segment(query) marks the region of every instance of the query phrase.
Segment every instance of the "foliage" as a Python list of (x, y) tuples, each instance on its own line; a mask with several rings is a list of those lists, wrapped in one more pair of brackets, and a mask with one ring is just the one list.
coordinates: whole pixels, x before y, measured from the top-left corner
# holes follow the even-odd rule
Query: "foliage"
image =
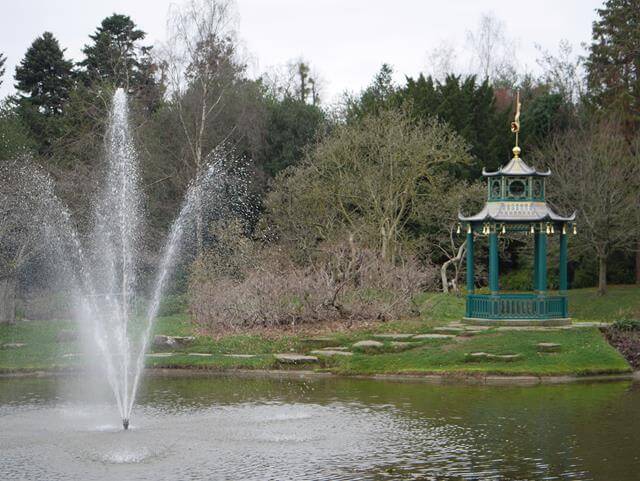
[(20, 114), (24, 122), (31, 130), (33, 138), (37, 140), (39, 145), (39, 151), (43, 153), (47, 152), (55, 140), (61, 133), (60, 117), (68, 102), (73, 84), (72, 63), (64, 58), (64, 50), (60, 48), (58, 41), (50, 32), (45, 32), (42, 36), (35, 39), (27, 51), (24, 57), (16, 68), (16, 88), (20, 93), (18, 101)]
[(597, 258), (599, 262), (599, 288), (601, 293), (606, 292), (607, 270), (607, 261), (615, 250), (633, 249), (640, 232), (640, 218), (637, 214), (639, 201), (640, 165), (636, 156), (632, 155), (617, 122), (611, 121), (602, 121), (588, 124), (560, 136), (535, 154), (538, 159), (547, 163), (554, 173), (550, 180), (548, 199), (566, 210), (577, 209), (577, 219), (581, 234), (575, 238), (574, 243)]
[(16, 68), (16, 89), (22, 93), (21, 101), (27, 103), (45, 116), (58, 115), (62, 113), (64, 104), (69, 99), (69, 92), (72, 86), (72, 63), (64, 58), (64, 52), (60, 47), (56, 38), (49, 32), (45, 32), (42, 36), (35, 39), (27, 51), (24, 57)]
[(83, 67), (82, 76), (88, 85), (108, 83), (116, 87), (122, 87), (142, 99), (149, 110), (155, 110), (161, 101), (163, 92), (162, 87), (155, 79), (157, 68), (150, 54), (152, 47), (140, 45), (146, 36), (145, 32), (139, 29), (129, 16), (115, 13), (103, 19), (93, 35), (88, 36), (93, 42), (84, 46), (83, 51), (85, 59), (78, 64)]
[(640, 320), (636, 319), (626, 318), (618, 319), (611, 324), (611, 328), (613, 328), (622, 331), (640, 331)]
[(625, 133), (628, 137), (632, 135), (640, 124), (640, 71), (637, 67), (640, 63), (640, 52), (637, 47), (640, 43), (640, 11), (637, 0), (607, 0), (603, 8), (597, 10), (599, 18), (593, 23), (593, 37), (586, 63), (588, 74), (589, 96), (600, 109), (612, 111), (621, 116), (625, 126)]
[(310, 257), (320, 241), (352, 236), (356, 241), (378, 251), (383, 258), (394, 262), (403, 248), (401, 241), (406, 235), (406, 226), (418, 205), (421, 186), (439, 172), (451, 165), (468, 163), (469, 157), (463, 140), (444, 125), (433, 120), (425, 124), (412, 122), (406, 113), (392, 110), (365, 117), (361, 122), (338, 127), (311, 151), (298, 167), (287, 170), (277, 177), (273, 190), (266, 198), (267, 220), (281, 243), (306, 258)]
[(321, 109), (315, 105), (311, 105), (289, 96), (285, 96), (282, 100), (272, 99), (267, 99), (266, 136), (264, 150), (262, 154), (264, 170), (273, 177), (288, 166), (297, 165), (303, 156), (304, 148), (314, 142), (322, 127), (324, 120), (324, 115)]
[(473, 163), (467, 166), (459, 166), (460, 170), (452, 172), (460, 176), (472, 179), (478, 177), (483, 167), (493, 171), (504, 163), (511, 144), (511, 136), (508, 130), (508, 113), (510, 108), (498, 107), (494, 90), (486, 79), (480, 84), (474, 76), (463, 78), (452, 74), (447, 76), (443, 82), (436, 82), (432, 78), (421, 75), (416, 79), (407, 78), (407, 85), (399, 91), (401, 103), (411, 105), (411, 114), (418, 121), (436, 117), (445, 122), (467, 141), (470, 147), (470, 152), (474, 158)]

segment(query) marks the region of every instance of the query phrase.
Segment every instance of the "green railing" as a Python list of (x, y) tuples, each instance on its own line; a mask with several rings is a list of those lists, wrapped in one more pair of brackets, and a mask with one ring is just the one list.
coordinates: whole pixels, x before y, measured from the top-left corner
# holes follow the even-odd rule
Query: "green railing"
[(471, 294), (467, 296), (466, 313), (467, 318), (498, 320), (509, 320), (534, 319), (538, 320), (549, 319), (563, 319), (568, 318), (568, 305), (566, 296), (559, 295), (553, 296), (530, 294), (507, 294), (501, 293), (496, 295), (489, 295)]

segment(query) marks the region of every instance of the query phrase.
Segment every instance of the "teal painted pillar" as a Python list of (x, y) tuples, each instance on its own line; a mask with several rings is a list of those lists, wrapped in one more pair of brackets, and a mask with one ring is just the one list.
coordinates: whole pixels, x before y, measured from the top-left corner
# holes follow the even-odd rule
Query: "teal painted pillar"
[(560, 238), (560, 247), (559, 260), (560, 264), (559, 269), (559, 289), (561, 294), (565, 294), (568, 288), (568, 273), (567, 269), (568, 259), (567, 247), (568, 241), (566, 232), (564, 226), (561, 231)]
[(537, 233), (534, 233), (534, 242), (533, 265), (534, 269), (533, 276), (533, 289), (536, 293), (539, 289), (539, 275), (538, 271), (539, 257), (539, 237)]
[(538, 258), (537, 262), (538, 284), (538, 293), (542, 295), (546, 293), (547, 287), (547, 236), (545, 232), (541, 230), (538, 234), (539, 238), (538, 241)]
[(489, 284), (491, 295), (497, 295), (499, 290), (499, 268), (498, 245), (498, 238), (497, 233), (495, 230), (489, 233)]
[(470, 225), (467, 234), (467, 241), (466, 264), (466, 276), (467, 292), (471, 294), (474, 292), (474, 250), (474, 242), (473, 231)]

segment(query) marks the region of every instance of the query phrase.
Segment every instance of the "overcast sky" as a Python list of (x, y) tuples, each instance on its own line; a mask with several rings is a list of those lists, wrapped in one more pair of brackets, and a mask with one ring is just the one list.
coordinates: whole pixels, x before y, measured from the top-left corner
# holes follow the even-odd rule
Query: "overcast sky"
[[(577, 48), (590, 39), (592, 21), (596, 18), (595, 9), (602, 5), (602, 0), (539, 0), (527, 2), (502, 0), (237, 0), (238, 33), (244, 47), (251, 57), (250, 72), (254, 75), (299, 57), (307, 59), (322, 78), (325, 101), (330, 101), (344, 90), (358, 91), (368, 84), (383, 62), (393, 64), (398, 82), (406, 75), (414, 75), (429, 69), (427, 60), (430, 52), (444, 42), (457, 48), (460, 67), (465, 69), (465, 49), (468, 50), (467, 32), (475, 29), (482, 14), (490, 13), (504, 22), (508, 33), (515, 42), (519, 67), (536, 72), (537, 44), (548, 50), (556, 51), (560, 39), (566, 39)], [(58, 38), (67, 55), (75, 60), (81, 59), (81, 49), (102, 19), (114, 12), (128, 14), (147, 34), (148, 43), (153, 44), (164, 40), (167, 13), (170, 5), (181, 1), (161, 0), (20, 0), (3, 3), (0, 19), (0, 51), (8, 57), (7, 70), (0, 91), (0, 97), (13, 91), (13, 76), (15, 68), (34, 38), (49, 30)]]

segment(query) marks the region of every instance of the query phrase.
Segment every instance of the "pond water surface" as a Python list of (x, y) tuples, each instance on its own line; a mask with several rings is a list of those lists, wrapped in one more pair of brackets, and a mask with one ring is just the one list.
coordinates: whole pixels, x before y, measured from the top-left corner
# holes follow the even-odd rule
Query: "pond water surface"
[(132, 429), (123, 433), (114, 407), (101, 401), (103, 393), (95, 385), (65, 377), (52, 379), (0, 379), (0, 480), (351, 480), (358, 479), (493, 480), (550, 480), (555, 479), (621, 481), (640, 479), (640, 384), (629, 382), (577, 384), (522, 387), (451, 385), (336, 378), (284, 379), (227, 376), (161, 377), (147, 377), (132, 417)]

